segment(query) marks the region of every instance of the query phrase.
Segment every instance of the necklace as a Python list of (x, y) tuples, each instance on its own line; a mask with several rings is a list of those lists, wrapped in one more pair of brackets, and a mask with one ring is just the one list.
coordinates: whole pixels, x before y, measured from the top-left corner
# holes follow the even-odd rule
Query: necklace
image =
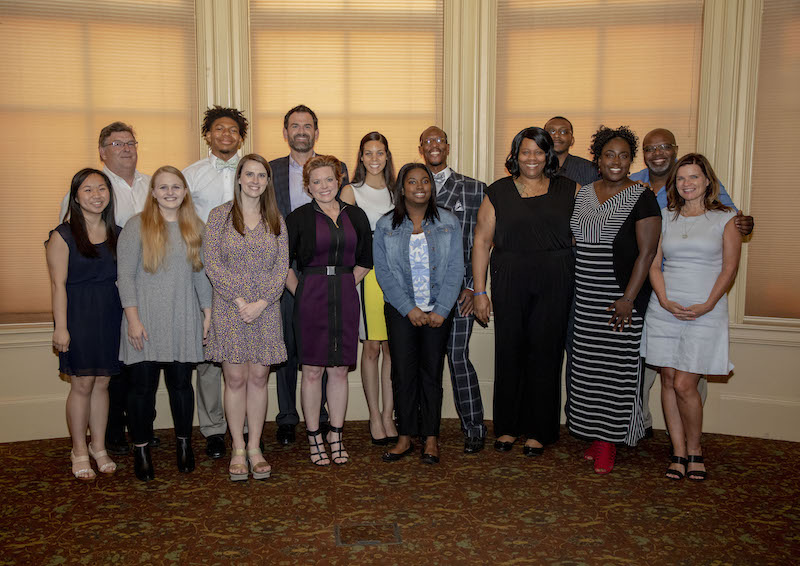
[[(684, 216), (685, 221), (683, 223), (681, 227), (681, 239), (688, 239), (689, 234), (697, 223), (696, 220), (690, 223), (687, 222), (689, 216)], [(688, 230), (686, 227), (688, 223), (689, 225)], [(696, 216), (692, 218), (697, 218)]]
[(528, 191), (529, 189), (521, 182), (517, 179), (514, 179), (514, 184), (520, 197), (526, 198), (526, 195), (533, 196), (539, 196), (545, 194), (546, 190), (545, 191), (533, 192), (531, 195)]

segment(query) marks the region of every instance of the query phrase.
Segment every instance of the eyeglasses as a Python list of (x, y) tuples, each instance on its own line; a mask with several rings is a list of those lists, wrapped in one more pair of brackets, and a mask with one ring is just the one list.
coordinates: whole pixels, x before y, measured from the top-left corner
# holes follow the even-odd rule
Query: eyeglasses
[(643, 151), (646, 153), (653, 153), (657, 151), (668, 151), (673, 148), (677, 149), (679, 147), (675, 144), (664, 143), (666, 144), (652, 145), (643, 147)]
[(431, 137), (433, 138), (428, 138), (424, 140), (422, 140), (422, 145), (429, 145), (433, 143), (446, 144), (447, 142), (447, 138), (445, 137)]
[(572, 131), (568, 129), (564, 128), (558, 129), (552, 128), (547, 130), (547, 131), (551, 136), (556, 134), (557, 133), (560, 135), (564, 136), (570, 134), (572, 134)]
[(121, 148), (127, 146), (132, 148), (138, 146), (138, 141), (126, 141), (128, 142), (116, 140), (102, 146), (107, 147), (111, 146), (115, 148)]

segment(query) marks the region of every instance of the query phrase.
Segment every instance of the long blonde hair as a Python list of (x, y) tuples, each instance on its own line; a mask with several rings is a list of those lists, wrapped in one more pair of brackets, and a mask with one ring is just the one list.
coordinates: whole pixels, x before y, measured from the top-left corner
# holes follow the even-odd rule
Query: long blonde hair
[(141, 215), (142, 262), (144, 270), (149, 273), (155, 273), (162, 265), (166, 252), (168, 234), (167, 227), (155, 198), (152, 193), (155, 187), (156, 178), (162, 173), (170, 173), (178, 177), (186, 188), (186, 193), (178, 212), (178, 222), (182, 238), (185, 244), (187, 260), (192, 266), (193, 271), (200, 271), (203, 267), (200, 253), (202, 242), (203, 223), (196, 213), (186, 179), (178, 168), (167, 165), (159, 168), (153, 173), (150, 183), (150, 192)]

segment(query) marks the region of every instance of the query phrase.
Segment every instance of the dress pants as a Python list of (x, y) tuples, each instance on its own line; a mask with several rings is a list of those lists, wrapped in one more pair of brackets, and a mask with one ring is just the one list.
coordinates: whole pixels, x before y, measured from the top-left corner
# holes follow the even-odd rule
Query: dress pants
[(442, 384), (445, 352), (452, 322), (452, 312), (439, 329), (428, 326), (414, 327), (408, 318), (403, 316), (387, 302), (384, 309), (386, 319), (389, 345), (392, 361), (392, 385), (398, 433), (402, 435), (439, 436), (443, 393)]
[[(296, 398), (298, 363), (298, 356), (293, 321), (293, 315), (295, 300), (293, 295), (287, 290), (282, 295), (280, 305), (284, 331), (284, 338), (288, 357), (286, 362), (276, 367), (277, 391), (279, 410), (276, 420), (278, 425), (284, 425), (297, 426), (299, 419), (296, 403)], [(325, 407), (326, 403), (327, 372), (323, 372), (322, 381), (322, 397), (319, 422), (325, 424), (328, 420), (328, 415)]]
[(171, 362), (167, 363), (145, 361), (128, 366), (130, 385), (128, 400), (129, 427), (134, 444), (145, 444), (153, 438), (153, 421), (155, 412), (156, 394), (161, 370), (163, 369), (167, 388), (176, 437), (191, 438), (194, 407), (194, 393), (191, 380), (194, 363)]
[(123, 364), (120, 374), (111, 377), (108, 388), (109, 396), (109, 410), (106, 434), (106, 443), (122, 443), (127, 442), (125, 431), (127, 424), (128, 381), (127, 367)]
[(197, 364), (197, 408), (200, 430), (204, 437), (226, 433), (227, 427), (223, 405), (222, 382), (222, 369), (220, 364), (211, 362)]
[(474, 323), (474, 314), (464, 317), (458, 315), (458, 307), (456, 306), (447, 345), (447, 357), (451, 379), (455, 406), (461, 422), (462, 431), (467, 438), (483, 438), (486, 434), (486, 428), (483, 422), (484, 415), (480, 389), (477, 374), (469, 358), (469, 344)]
[(509, 435), (515, 437), (523, 436), (547, 444), (555, 442), (559, 436), (561, 384), (560, 380), (568, 323), (573, 297), (574, 264), (571, 249), (530, 255), (492, 253), (492, 298), (494, 311), (495, 345), (494, 430), (495, 436)]
[[(643, 419), (645, 428), (652, 427), (653, 421), (652, 414), (649, 407), (650, 392), (655, 382), (659, 370), (649, 366), (645, 365), (643, 382), (642, 399)], [(697, 387), (700, 394), (703, 405), (705, 404), (708, 389), (707, 384), (707, 380), (705, 376), (700, 376)]]

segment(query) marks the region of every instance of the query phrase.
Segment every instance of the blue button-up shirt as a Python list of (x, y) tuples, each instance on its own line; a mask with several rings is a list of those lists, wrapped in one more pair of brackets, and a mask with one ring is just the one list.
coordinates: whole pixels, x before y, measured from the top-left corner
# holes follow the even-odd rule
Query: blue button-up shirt
[(291, 209), (293, 211), (301, 206), (311, 202), (312, 198), (305, 190), (303, 182), (303, 166), (300, 165), (289, 155), (289, 189)]

